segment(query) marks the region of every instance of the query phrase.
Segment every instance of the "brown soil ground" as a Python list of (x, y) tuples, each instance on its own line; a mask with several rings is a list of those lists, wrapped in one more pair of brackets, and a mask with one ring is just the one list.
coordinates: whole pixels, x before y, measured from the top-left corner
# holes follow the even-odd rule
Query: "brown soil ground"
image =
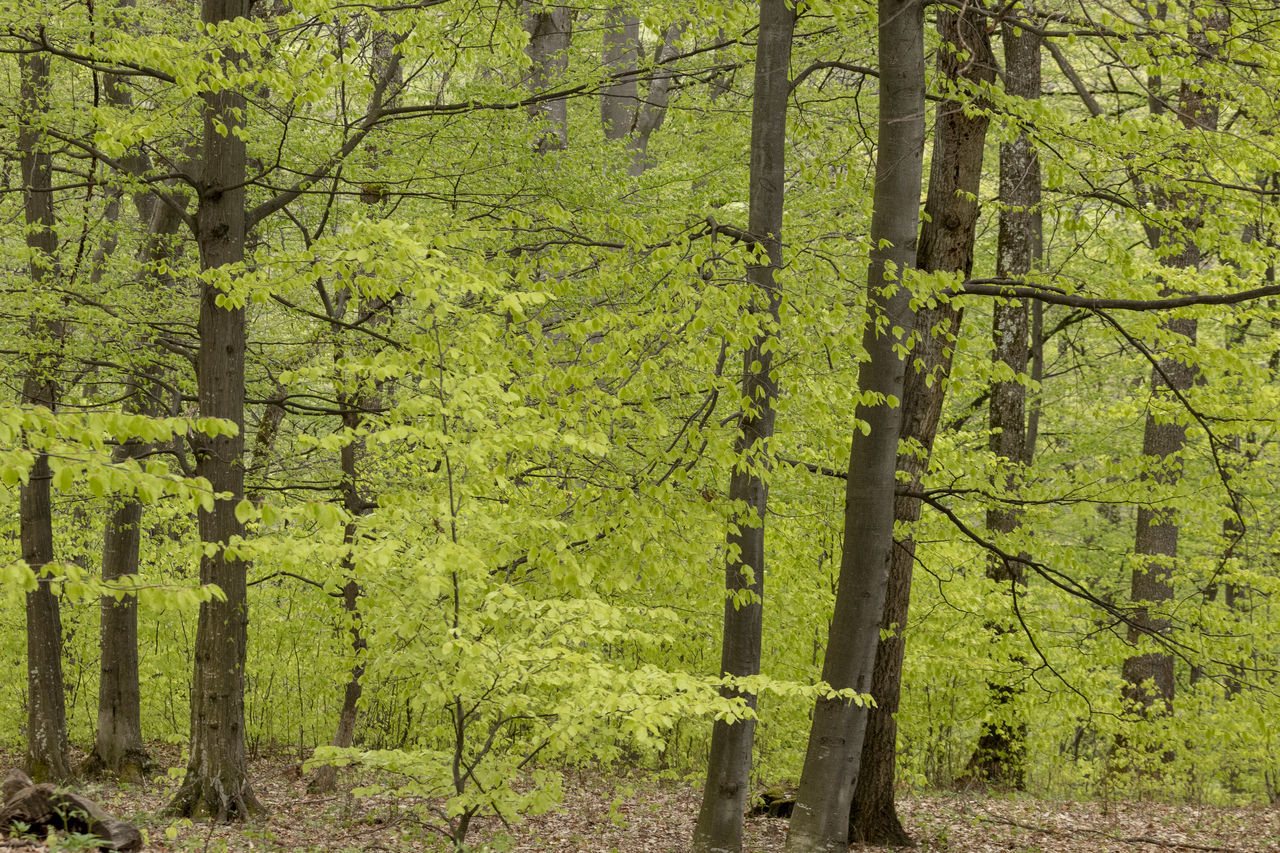
[[(903, 822), (918, 842), (921, 853), (995, 853), (1158, 853), (1162, 851), (1217, 851), (1221, 853), (1280, 853), (1280, 810), (1135, 803), (1064, 802), (973, 794), (904, 795), (899, 804)], [(253, 761), (252, 772), (258, 797), (272, 810), (267, 818), (246, 824), (225, 826), (178, 821), (158, 815), (179, 779), (162, 775), (143, 785), (121, 787), (89, 782), (78, 788), (114, 814), (137, 824), (148, 836), (147, 850), (210, 853), (281, 851), (377, 851), (389, 853), (448, 850), (420, 804), (383, 796), (358, 798), (342, 792), (331, 795), (310, 795), (296, 762), (278, 757)], [(560, 809), (507, 828), (492, 818), (477, 823), (469, 840), (476, 850), (571, 853), (682, 853), (687, 850), (698, 806), (697, 787), (648, 775), (625, 776), (569, 772), (565, 782), (565, 797)], [(745, 849), (757, 853), (782, 853), (787, 821), (761, 817), (747, 821)], [(22, 853), (43, 848), (23, 846), (13, 839), (0, 841), (0, 853)], [(85, 849), (78, 839), (49, 839), (47, 845), (69, 851)], [(16, 756), (0, 754), (0, 770), (15, 766)], [(160, 759), (168, 767), (178, 763), (175, 755)]]

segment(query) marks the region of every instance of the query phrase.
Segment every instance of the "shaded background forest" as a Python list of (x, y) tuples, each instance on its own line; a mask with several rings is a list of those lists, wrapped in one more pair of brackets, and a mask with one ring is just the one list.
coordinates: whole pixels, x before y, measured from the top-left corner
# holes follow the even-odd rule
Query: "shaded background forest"
[[(936, 437), (905, 432), (899, 465), (899, 546), (913, 570), (909, 618), (887, 618), (883, 639), (906, 638), (895, 743), (900, 786), (985, 781), (1070, 797), (1128, 794), (1271, 803), (1280, 795), (1274, 614), (1276, 370), (1277, 16), (1270, 4), (896, 4), (924, 19), (929, 105), (921, 139), (926, 185), (904, 204), (958, 240), (950, 261), (889, 263), (881, 287), (866, 284), (877, 157), (912, 155), (882, 140), (884, 10), (849, 4), (577, 7), (443, 2), (389, 6), (141, 1), (5, 8), (0, 338), (7, 398), (0, 410), (0, 667), (0, 737), (53, 778), (72, 775), (65, 739), (125, 775), (146, 769), (145, 742), (190, 745), (185, 809), (232, 817), (256, 806), (230, 733), (243, 686), (243, 747), (290, 750), (389, 771), (402, 791), (450, 800), (439, 821), (460, 842), (471, 814), (540, 811), (554, 802), (561, 767), (601, 763), (703, 772), (713, 722), (756, 716), (751, 783), (800, 779), (848, 535), (844, 499), (865, 487), (849, 458), (850, 435), (895, 440), (874, 418), (933, 399)], [(759, 674), (720, 680), (725, 615), (759, 613)], [(906, 399), (863, 385), (879, 346), (908, 360)], [(760, 74), (757, 54), (793, 15), (775, 77)], [(968, 141), (970, 165), (940, 169)], [(132, 703), (141, 733), (117, 718)]]

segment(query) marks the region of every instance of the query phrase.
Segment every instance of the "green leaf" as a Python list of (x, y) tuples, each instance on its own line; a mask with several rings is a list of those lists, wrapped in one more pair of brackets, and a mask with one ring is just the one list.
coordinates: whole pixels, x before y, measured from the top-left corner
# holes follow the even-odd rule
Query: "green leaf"
[(54, 472), (51, 480), (53, 487), (63, 492), (70, 492), (74, 486), (75, 478), (75, 471), (71, 467), (63, 466)]

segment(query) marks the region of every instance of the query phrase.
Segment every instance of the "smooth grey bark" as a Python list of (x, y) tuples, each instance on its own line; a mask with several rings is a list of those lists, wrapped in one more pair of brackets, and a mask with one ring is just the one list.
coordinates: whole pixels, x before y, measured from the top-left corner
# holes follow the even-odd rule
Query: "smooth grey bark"
[[(1000, 210), (997, 244), (997, 277), (1022, 280), (1038, 263), (1042, 254), (1041, 180), (1038, 153), (1025, 130), (1012, 141), (1000, 144)], [(967, 777), (1018, 790), (1025, 788), (1025, 753), (1026, 725), (1011, 707), (1020, 691), (1010, 679), (997, 674), (988, 684), (989, 719), (982, 724), (977, 745), (966, 768)], [(1016, 487), (1016, 466), (1028, 463), (1026, 385), (1014, 379), (994, 381), (989, 400), (989, 449), (1008, 470), (1001, 490), (1008, 491)], [(1005, 60), (1005, 92), (1030, 102), (1041, 97), (1041, 40), (1038, 35), (1007, 22), (1001, 26)], [(1028, 300), (1012, 299), (995, 301), (992, 323), (993, 363), (1003, 365), (1016, 376), (1027, 376), (1030, 358)], [(988, 562), (987, 574), (1009, 597), (1005, 607), (1008, 613), (989, 624), (994, 641), (1014, 631), (1011, 597), (1026, 581), (1022, 564), (995, 558)], [(995, 534), (1010, 534), (1018, 528), (1020, 513), (1013, 507), (993, 507), (987, 511), (986, 527)], [(996, 668), (1021, 665), (1021, 660), (995, 661)]]
[[(752, 310), (761, 315), (760, 330), (743, 354), (742, 395), (746, 409), (740, 417), (735, 445), (736, 464), (731, 475), (728, 496), (738, 514), (728, 531), (721, 675), (742, 677), (760, 673), (765, 562), (765, 523), (769, 486), (769, 446), (774, 434), (778, 385), (773, 359), (777, 339), (781, 298), (775, 274), (781, 268), (786, 154), (786, 119), (790, 88), (790, 60), (796, 11), (784, 0), (762, 0), (754, 79), (750, 160), (749, 232), (762, 242), (767, 262), (748, 265), (747, 278), (752, 286)], [(755, 724), (754, 716), (732, 722), (717, 720), (713, 725), (706, 783), (692, 847), (699, 853), (736, 853), (741, 850), (743, 819), (747, 801)], [(754, 715), (756, 694), (725, 688), (721, 696), (741, 699)]]
[(629, 137), (627, 143), (632, 158), (628, 173), (633, 177), (641, 175), (649, 167), (648, 146), (653, 135), (661, 126), (665, 119), (673, 75), (670, 69), (664, 67), (677, 53), (676, 45), (685, 29), (684, 23), (677, 23), (668, 28), (656, 50), (654, 59), (655, 73), (650, 79), (643, 101), (637, 108), (634, 131)]
[[(26, 620), (28, 675), (28, 724), (25, 762), (28, 774), (37, 781), (72, 779), (74, 775), (69, 761), (61, 651), (62, 632), (59, 603), (46, 568), (54, 559), (50, 464), (46, 452), (37, 451), (34, 466), (18, 493), (21, 556), (37, 577), (37, 588), (26, 595)], [(43, 115), (48, 112), (51, 91), (49, 54), (32, 51), (19, 55), (20, 95), (17, 145), (22, 176), (26, 243), (30, 256), (29, 273), (33, 287), (38, 290), (58, 276), (56, 220), (53, 193), (53, 159), (40, 127)], [(23, 379), (22, 403), (54, 410), (57, 405), (57, 343), (64, 335), (63, 323), (56, 317), (33, 317), (31, 324), (32, 354)]]
[[(223, 419), (236, 425), (236, 435), (194, 436), (197, 475), (208, 479), (214, 492), (230, 495), (215, 501), (213, 509), (197, 513), (201, 541), (212, 548), (201, 560), (201, 583), (217, 584), (226, 598), (200, 604), (192, 682), (190, 754), (185, 779), (168, 808), (174, 814), (223, 820), (243, 819), (265, 811), (254, 795), (248, 777), (245, 753), (244, 688), (248, 617), (246, 563), (225, 550), (229, 541), (244, 534), (234, 509), (244, 495), (245, 309), (217, 303), (222, 291), (208, 283), (201, 283), (198, 329), (197, 387), (200, 416)], [(203, 132), (195, 226), (202, 270), (210, 270), (242, 262), (246, 248), (246, 148), (238, 130), (244, 120), (245, 96), (230, 88), (202, 94)], [(202, 0), (202, 22), (212, 24), (249, 16), (249, 0)], [(229, 49), (222, 60), (230, 64), (242, 59)]]
[[(1139, 505), (1135, 535), (1135, 566), (1132, 573), (1130, 595), (1133, 607), (1128, 633), (1129, 643), (1138, 644), (1144, 636), (1167, 636), (1173, 627), (1170, 618), (1161, 608), (1173, 599), (1173, 573), (1176, 562), (1180, 527), (1174, 509)], [(1172, 654), (1157, 650), (1130, 656), (1123, 662), (1124, 696), (1135, 710), (1144, 715), (1168, 711), (1174, 699), (1174, 662)], [(1175, 250), (1163, 260), (1170, 269), (1197, 269), (1203, 257), (1194, 237), (1201, 223), (1204, 200), (1187, 193), (1174, 196), (1161, 192), (1154, 198), (1159, 209), (1187, 211), (1171, 234), (1158, 227), (1147, 228), (1152, 249)], [(1187, 427), (1178, 418), (1158, 417), (1150, 410), (1145, 421), (1142, 453), (1148, 464), (1150, 480), (1165, 487), (1177, 484), (1181, 474), (1178, 457), (1186, 443)], [(1215, 131), (1218, 123), (1218, 105), (1195, 80), (1182, 81), (1177, 108), (1178, 119), (1184, 129), (1195, 132)], [(1151, 398), (1170, 400), (1192, 388), (1197, 372), (1194, 365), (1166, 354), (1152, 370)], [(1202, 27), (1192, 27), (1188, 37), (1203, 63), (1216, 54), (1215, 43), (1209, 41), (1205, 31), (1225, 29), (1228, 13), (1219, 7), (1205, 16)], [(1183, 337), (1190, 346), (1196, 344), (1197, 320), (1175, 316), (1161, 322), (1162, 332)], [(1153, 112), (1164, 110), (1160, 98), (1152, 96)]]
[(634, 128), (639, 102), (639, 89), (637, 66), (641, 48), (639, 19), (635, 13), (622, 6), (613, 6), (605, 13), (602, 57), (605, 68), (614, 78), (603, 90), (600, 99), (601, 120), (605, 138), (611, 140), (622, 140), (627, 138)]
[[(898, 349), (913, 328), (909, 293), (901, 278), (915, 262), (919, 221), (925, 127), (925, 86), (922, 0), (880, 0), (878, 7), (880, 83), (878, 137), (867, 300), (868, 319), (862, 343), (868, 356), (859, 373), (858, 388), (871, 401), (858, 406), (857, 416), (870, 430), (853, 430), (847, 478), (841, 570), (823, 669), (823, 680), (834, 688), (869, 695), (892, 554), (896, 464), (906, 363)], [(831, 696), (816, 701), (802, 775), (786, 848), (789, 853), (843, 850), (847, 843), (850, 810), (866, 728), (868, 706)]]
[[(900, 846), (912, 844), (897, 815), (894, 798), (896, 754), (896, 724), (916, 540), (909, 532), (893, 549), (871, 689), (876, 705), (869, 712), (850, 818), (850, 840), (871, 844)], [(984, 110), (968, 116), (963, 102), (947, 98), (937, 105), (928, 192), (916, 261), (917, 268), (929, 272), (958, 272), (967, 279), (972, 271), (983, 157), (989, 118)], [(914, 369), (908, 369), (904, 382), (900, 449), (897, 470), (906, 475), (908, 492), (920, 492), (938, 428), (962, 312), (955, 302), (942, 302), (917, 311), (915, 325), (918, 337), (912, 352)], [(945, 92), (954, 86), (990, 84), (996, 77), (996, 65), (981, 10), (972, 7), (959, 14), (939, 8), (936, 20), (941, 42), (937, 61)], [(900, 493), (894, 500), (894, 523), (909, 530), (921, 515), (921, 500)]]
[[(533, 95), (540, 95), (554, 88), (568, 70), (568, 54), (572, 31), (573, 9), (563, 6), (543, 7), (526, 1), (522, 6), (525, 15), (524, 26), (530, 38), (525, 51), (532, 64), (528, 85)], [(530, 106), (530, 116), (542, 124), (537, 137), (536, 148), (539, 153), (568, 148), (568, 126), (567, 99), (562, 97), (542, 100)]]

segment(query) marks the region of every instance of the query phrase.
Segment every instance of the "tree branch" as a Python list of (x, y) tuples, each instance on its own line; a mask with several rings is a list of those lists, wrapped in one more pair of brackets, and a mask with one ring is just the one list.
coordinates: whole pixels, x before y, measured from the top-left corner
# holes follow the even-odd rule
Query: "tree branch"
[(1173, 309), (1201, 305), (1230, 305), (1280, 295), (1280, 285), (1271, 285), (1227, 294), (1191, 294), (1175, 297), (1151, 299), (1125, 299), (1094, 297), (1072, 294), (1060, 289), (1042, 285), (1033, 285), (1010, 279), (974, 279), (965, 282), (951, 292), (952, 296), (974, 295), (1007, 298), (1028, 298), (1047, 303), (1097, 311), (1116, 310), (1148, 311)]

